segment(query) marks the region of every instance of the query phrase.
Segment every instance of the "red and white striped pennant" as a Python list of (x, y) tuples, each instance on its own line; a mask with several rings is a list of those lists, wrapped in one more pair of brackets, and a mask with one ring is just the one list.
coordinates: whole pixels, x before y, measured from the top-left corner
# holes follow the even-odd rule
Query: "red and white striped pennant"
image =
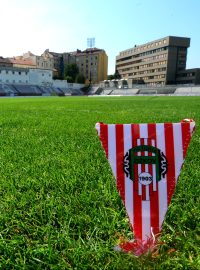
[(186, 154), (189, 143), (195, 128), (195, 121), (187, 119), (179, 123), (140, 124), (111, 124), (97, 123), (96, 128), (107, 158), (109, 162), (116, 180), (117, 188), (121, 197), (129, 218), (130, 224), (136, 240), (128, 243), (122, 243), (119, 247), (127, 251), (132, 251), (138, 255), (148, 250), (155, 239), (153, 235), (157, 235), (161, 230), (161, 227), (173, 194)]

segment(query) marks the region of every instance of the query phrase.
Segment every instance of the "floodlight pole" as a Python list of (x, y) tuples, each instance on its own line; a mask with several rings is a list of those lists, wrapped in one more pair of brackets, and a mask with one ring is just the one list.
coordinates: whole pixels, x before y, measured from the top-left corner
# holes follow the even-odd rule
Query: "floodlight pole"
[(95, 38), (87, 38), (87, 47), (90, 48), (89, 54), (90, 58), (89, 64), (90, 63), (89, 67), (90, 69), (89, 82), (89, 86), (90, 86), (92, 82), (92, 78), (91, 65), (91, 61), (92, 51), (91, 51), (93, 47), (94, 49), (95, 43)]

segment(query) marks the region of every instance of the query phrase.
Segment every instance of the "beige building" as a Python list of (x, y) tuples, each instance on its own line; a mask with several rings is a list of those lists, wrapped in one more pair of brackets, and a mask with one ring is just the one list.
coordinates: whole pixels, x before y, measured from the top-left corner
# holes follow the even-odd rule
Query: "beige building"
[(26, 68), (33, 68), (49, 70), (53, 70), (54, 68), (54, 60), (52, 56), (48, 57), (44, 55), (39, 56), (35, 55), (29, 51), (30, 52), (25, 53), (21, 56), (17, 56), (12, 58), (10, 58), (10, 60), (13, 65), (13, 67)]
[(18, 68), (36, 68), (36, 65), (32, 59), (25, 59), (17, 57), (13, 57), (15, 58), (11, 58), (9, 59), (12, 64), (13, 67)]
[(50, 65), (52, 70), (53, 70), (53, 76), (56, 78), (62, 78), (63, 76), (64, 67), (63, 64), (63, 55), (62, 53), (50, 52), (49, 49), (46, 49), (42, 55), (40, 56), (44, 59), (49, 62)]
[(190, 38), (170, 36), (141, 45), (135, 46), (127, 50), (120, 52), (116, 59), (116, 69), (119, 73), (123, 79), (127, 79), (133, 83), (143, 83), (151, 85), (162, 84), (160, 85), (172, 84), (176, 84), (176, 74), (186, 68), (187, 53), (187, 49), (190, 45)]
[(43, 55), (39, 56), (35, 55), (29, 51), (29, 52), (26, 53), (21, 56), (22, 59), (24, 59), (32, 61), (36, 67), (36, 68), (40, 69), (44, 69), (53, 70), (54, 68), (54, 62), (53, 57), (41, 54)]
[(79, 73), (85, 76), (86, 82), (87, 83), (91, 82), (92, 83), (97, 83), (106, 79), (107, 79), (108, 59), (108, 58), (105, 51), (101, 49), (94, 48), (90, 48), (83, 51), (79, 50), (75, 52), (71, 53), (71, 56), (74, 56), (75, 58), (76, 63), (79, 69)]

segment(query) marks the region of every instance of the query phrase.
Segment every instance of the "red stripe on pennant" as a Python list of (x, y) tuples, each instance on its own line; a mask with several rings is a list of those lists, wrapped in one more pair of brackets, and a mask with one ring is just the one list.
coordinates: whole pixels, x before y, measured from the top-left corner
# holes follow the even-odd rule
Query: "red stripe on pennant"
[(176, 182), (175, 175), (175, 171), (174, 152), (174, 145), (173, 128), (173, 124), (171, 123), (166, 123), (165, 125), (164, 123), (165, 137), (165, 141), (166, 155), (168, 163), (168, 171), (166, 176), (167, 178), (167, 192), (168, 206), (170, 203), (171, 199), (174, 192)]
[(100, 139), (101, 141), (106, 154), (107, 160), (108, 158), (108, 125), (104, 124), (100, 124)]
[[(136, 239), (142, 239), (142, 197), (138, 195), (138, 168), (137, 163), (134, 167), (134, 172), (133, 191), (133, 211), (134, 215), (133, 218), (133, 222), (134, 234)], [(137, 124), (133, 124), (131, 125), (132, 135), (132, 145), (133, 147), (136, 146), (137, 140), (140, 136), (139, 125)]]
[(186, 154), (189, 143), (191, 138), (190, 129), (190, 123), (183, 122), (185, 123), (181, 123), (182, 133), (182, 137), (183, 153), (183, 159), (185, 159)]
[[(146, 188), (143, 184), (142, 187), (142, 200), (146, 200)], [(141, 164), (141, 173), (145, 172), (145, 164)], [(140, 145), (144, 145), (144, 138), (141, 138), (140, 141)], [(145, 156), (145, 152), (143, 150), (141, 153), (141, 156)], [(139, 186), (139, 183), (138, 184)]]
[(121, 124), (117, 124), (116, 126), (115, 124), (116, 132), (116, 153), (117, 153), (116, 157), (116, 161), (117, 179), (117, 187), (120, 194), (123, 202), (125, 206), (125, 183), (123, 166), (124, 152), (124, 136), (123, 125)]
[[(150, 214), (151, 224), (152, 229), (153, 227), (153, 231), (155, 234), (159, 233), (159, 206), (158, 189), (158, 183), (156, 183), (156, 191), (153, 191), (153, 182), (151, 185), (150, 202), (150, 210), (151, 216)], [(148, 136), (149, 138), (154, 140), (156, 144), (156, 124), (148, 124)], [(153, 173), (152, 166), (149, 167), (151, 167), (150, 174), (152, 175)], [(156, 148), (156, 145), (155, 146)]]

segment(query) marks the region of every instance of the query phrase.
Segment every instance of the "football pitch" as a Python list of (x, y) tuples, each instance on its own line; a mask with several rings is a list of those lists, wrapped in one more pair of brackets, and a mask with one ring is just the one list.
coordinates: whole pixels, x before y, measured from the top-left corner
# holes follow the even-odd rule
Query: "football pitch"
[[(0, 98), (0, 269), (200, 269), (200, 131), (199, 127), (200, 119), (200, 97), (163, 97), (150, 96), (146, 97), (49, 97), (27, 98)], [(95, 129), (96, 122), (113, 123), (146, 123), (179, 122), (185, 118), (193, 118), (196, 123), (196, 129), (189, 146), (185, 162), (170, 206), (165, 220), (158, 248), (154, 253), (138, 258), (130, 254), (115, 252), (113, 247), (118, 243), (120, 237), (128, 239), (133, 238), (123, 206), (115, 185), (115, 181)]]

